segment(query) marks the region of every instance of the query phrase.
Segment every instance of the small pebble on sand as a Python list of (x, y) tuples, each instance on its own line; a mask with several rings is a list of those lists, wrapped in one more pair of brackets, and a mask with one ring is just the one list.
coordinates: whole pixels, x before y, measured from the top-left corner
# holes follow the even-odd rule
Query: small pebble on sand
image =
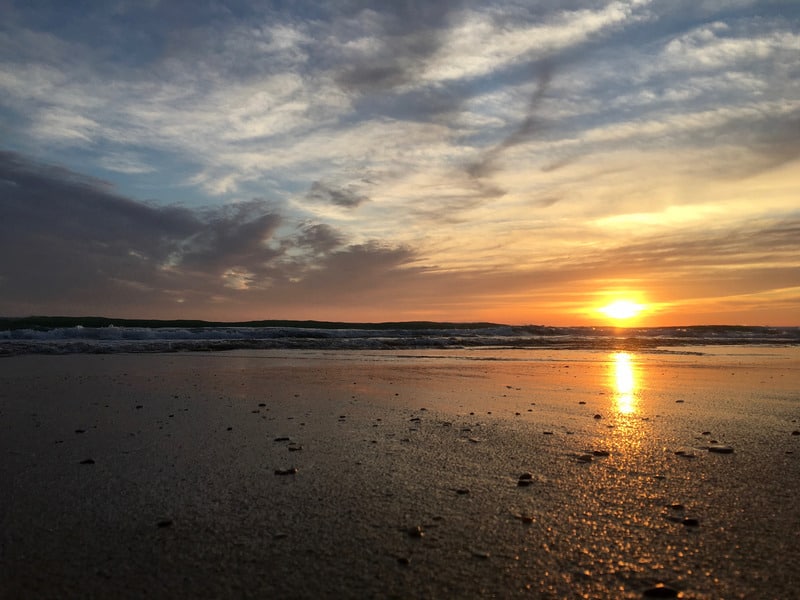
[(514, 515), (515, 517), (524, 523), (529, 524), (535, 522), (535, 518), (531, 515), (525, 515), (521, 514), (519, 515)]
[(95, 463), (94, 459), (88, 458), (81, 461), (80, 460), (80, 464), (85, 465), (94, 465)]
[(525, 487), (530, 486), (533, 482), (533, 477), (532, 473), (524, 472), (518, 478), (517, 485), (520, 487)]
[(416, 538), (420, 538), (424, 537), (425, 533), (421, 526), (417, 525), (412, 527), (407, 530), (409, 537)]
[(157, 525), (158, 528), (164, 528), (171, 527), (174, 521), (167, 519), (158, 522)]
[(662, 583), (658, 583), (653, 587), (648, 589), (643, 592), (643, 596), (646, 598), (679, 598), (679, 592), (673, 588), (669, 587)]

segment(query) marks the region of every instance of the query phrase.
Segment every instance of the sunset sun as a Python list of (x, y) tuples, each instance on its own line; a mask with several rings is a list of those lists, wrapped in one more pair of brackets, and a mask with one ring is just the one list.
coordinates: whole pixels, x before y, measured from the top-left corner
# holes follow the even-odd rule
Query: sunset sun
[(599, 311), (608, 317), (616, 321), (622, 321), (630, 319), (640, 314), (644, 308), (644, 306), (631, 300), (618, 300), (600, 308)]

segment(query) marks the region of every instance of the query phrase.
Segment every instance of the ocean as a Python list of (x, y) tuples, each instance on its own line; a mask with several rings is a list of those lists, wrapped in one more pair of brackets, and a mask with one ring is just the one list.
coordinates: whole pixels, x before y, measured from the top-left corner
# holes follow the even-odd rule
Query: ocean
[(27, 354), (128, 353), (215, 351), (251, 349), (361, 350), (464, 349), (468, 348), (609, 350), (647, 352), (692, 352), (704, 346), (800, 346), (800, 327), (706, 326), (644, 328), (517, 326), (484, 324), (420, 323), (364, 324), (354, 325), (327, 323), (274, 326), (237, 325), (165, 326), (157, 322), (148, 326), (108, 323), (101, 326), (71, 325), (62, 327), (31, 324), (8, 319), (0, 322), (0, 356)]

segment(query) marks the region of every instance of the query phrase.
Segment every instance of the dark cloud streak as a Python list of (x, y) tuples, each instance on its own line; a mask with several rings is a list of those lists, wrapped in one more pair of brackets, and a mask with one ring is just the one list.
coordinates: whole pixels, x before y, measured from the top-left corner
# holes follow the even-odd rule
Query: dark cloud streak
[(539, 67), (535, 89), (529, 100), (523, 119), (505, 138), (487, 150), (475, 161), (467, 165), (466, 170), (467, 174), (477, 182), (489, 196), (499, 194), (500, 190), (492, 186), (488, 186), (484, 180), (498, 170), (498, 163), (502, 157), (509, 149), (530, 141), (542, 125), (542, 118), (539, 111), (552, 77), (552, 70), (550, 64), (544, 63)]
[(363, 195), (348, 187), (337, 187), (316, 180), (312, 185), (307, 195), (308, 199), (315, 201), (338, 206), (345, 208), (356, 208), (368, 200), (367, 196)]

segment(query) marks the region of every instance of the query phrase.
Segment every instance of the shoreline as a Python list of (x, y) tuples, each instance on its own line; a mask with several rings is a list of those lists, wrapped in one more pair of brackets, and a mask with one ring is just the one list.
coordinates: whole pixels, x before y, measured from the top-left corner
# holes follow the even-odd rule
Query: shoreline
[[(217, 354), (21, 356), (0, 360), (0, 421), (4, 458), (2, 503), (2, 575), (9, 597), (107, 596), (284, 597), (560, 597), (585, 594), (595, 597), (637, 598), (660, 582), (689, 598), (788, 597), (797, 590), (800, 471), (800, 377), (795, 349), (786, 358), (634, 356), (628, 367), (592, 353), (554, 351), (549, 361), (398, 358), (367, 352), (341, 360), (286, 352)], [(713, 440), (734, 450), (729, 454), (707, 451)], [(625, 376), (633, 378), (633, 389), (624, 392)], [(518, 485), (523, 473), (529, 473), (532, 484)]]

